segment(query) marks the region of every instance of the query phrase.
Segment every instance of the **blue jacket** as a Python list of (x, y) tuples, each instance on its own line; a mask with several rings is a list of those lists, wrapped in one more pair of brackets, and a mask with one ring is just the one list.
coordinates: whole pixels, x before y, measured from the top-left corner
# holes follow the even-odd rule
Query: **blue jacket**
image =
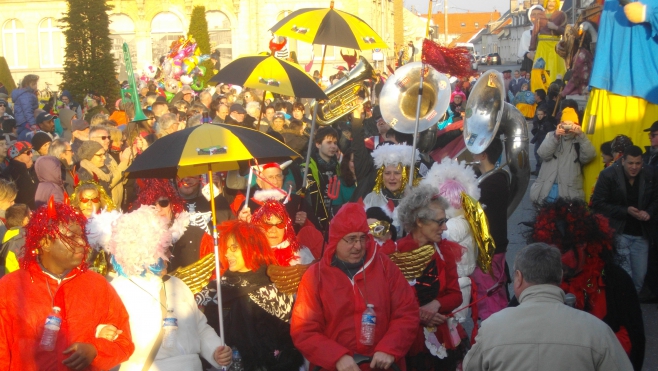
[(36, 119), (34, 116), (34, 112), (38, 107), (38, 100), (33, 89), (28, 87), (26, 88), (16, 89), (12, 91), (12, 100), (14, 104), (14, 116), (16, 120), (17, 128), (17, 132), (20, 140), (24, 140), (25, 136), (30, 130), (30, 125), (36, 125)]

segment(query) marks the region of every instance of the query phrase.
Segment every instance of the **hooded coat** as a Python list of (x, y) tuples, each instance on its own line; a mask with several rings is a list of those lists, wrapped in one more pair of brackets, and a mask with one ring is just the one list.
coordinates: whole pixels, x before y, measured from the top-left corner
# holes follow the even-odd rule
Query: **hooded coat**
[[(64, 371), (71, 370), (61, 362), (70, 356), (62, 352), (76, 342), (91, 343), (99, 352), (86, 371), (107, 370), (127, 360), (134, 350), (129, 323), (128, 313), (116, 292), (102, 275), (89, 271), (82, 272), (77, 268), (72, 270), (62, 279), (58, 279), (42, 270), (38, 262), (32, 262), (27, 269), (21, 269), (5, 276), (0, 282), (0, 292), (15, 292), (21, 295), (1, 295), (0, 300), (0, 370), (11, 370), (36, 371), (43, 370)], [(63, 320), (57, 338), (55, 350), (51, 352), (40, 351), (39, 346), (46, 318), (51, 313), (53, 305), (60, 307)], [(123, 332), (113, 341), (95, 337), (97, 329), (100, 324), (111, 324)]]
[[(311, 266), (303, 276), (299, 287), (291, 321), (291, 334), (295, 345), (310, 362), (312, 367), (318, 365), (327, 370), (334, 370), (341, 356), (359, 354), (371, 357), (375, 352), (383, 352), (393, 356), (401, 370), (406, 370), (404, 358), (413, 342), (419, 325), (419, 308), (413, 291), (397, 266), (385, 255), (378, 251), (373, 239), (368, 234), (364, 265), (351, 280), (339, 267), (332, 265), (338, 242), (347, 234), (355, 232), (369, 233), (364, 207), (352, 202), (343, 206), (332, 221), (329, 233), (329, 243), (321, 261)], [(373, 304), (377, 319), (373, 346), (366, 346), (359, 342), (361, 318), (366, 306), (366, 296), (368, 304)], [(369, 364), (361, 364), (361, 370), (370, 370)]]
[(62, 178), (61, 165), (61, 161), (53, 156), (41, 156), (36, 162), (34, 167), (39, 181), (35, 196), (35, 204), (37, 208), (42, 205), (47, 203), (50, 197), (53, 196), (55, 202), (64, 202), (64, 195), (66, 192), (64, 188), (64, 184)]
[(76, 112), (70, 109), (66, 108), (61, 108), (58, 115), (63, 131), (61, 137), (67, 141), (71, 141), (72, 137), (72, 133), (71, 126), (73, 117), (76, 115)]
[(36, 125), (36, 119), (33, 112), (38, 108), (38, 100), (35, 91), (29, 87), (12, 90), (12, 100), (14, 104), (14, 116), (16, 120), (17, 133), (19, 136), (20, 140), (24, 140), (25, 136), (30, 130), (32, 125)]
[(39, 181), (35, 171), (34, 165), (28, 169), (25, 164), (12, 158), (2, 174), (2, 177), (15, 183), (18, 190), (17, 196), (14, 203), (22, 203), (27, 205), (32, 210), (36, 210), (34, 199), (35, 201), (35, 195)]

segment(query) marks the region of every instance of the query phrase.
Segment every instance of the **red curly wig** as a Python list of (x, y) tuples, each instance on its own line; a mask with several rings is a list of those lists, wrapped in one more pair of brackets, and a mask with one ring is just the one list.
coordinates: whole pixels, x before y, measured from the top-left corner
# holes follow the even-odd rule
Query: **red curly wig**
[[(273, 251), (279, 263), (286, 265), (295, 257), (294, 253), (300, 249), (291, 220), (284, 205), (277, 201), (269, 199), (252, 215), (252, 222), (263, 228), (269, 227), (266, 222), (270, 217), (274, 216), (282, 221), (285, 226), (283, 241), (288, 241), (289, 245), (289, 249), (274, 249), (282, 251)], [(283, 254), (283, 256), (279, 256), (279, 254)]]
[[(81, 264), (78, 268), (84, 272), (88, 267), (86, 262), (90, 247), (87, 239), (86, 230), (86, 224), (87, 220), (81, 212), (68, 204), (56, 202), (51, 197), (48, 203), (40, 207), (34, 212), (25, 228), (25, 244), (22, 248), (20, 255), (20, 264), (23, 269), (27, 269), (29, 265), (35, 262), (40, 252), (41, 245), (44, 239), (54, 240), (59, 239), (69, 248), (78, 244), (78, 237), (84, 241), (84, 256)], [(81, 235), (76, 234), (72, 237), (66, 235), (68, 228), (72, 223), (80, 227)]]
[(180, 214), (184, 209), (184, 202), (177, 191), (169, 180), (165, 179), (146, 178), (144, 179), (138, 179), (137, 183), (139, 187), (137, 200), (132, 205), (131, 209), (135, 210), (144, 205), (155, 205), (158, 199), (165, 197), (169, 199), (174, 216)]
[(254, 272), (258, 270), (264, 265), (278, 264), (267, 239), (261, 228), (257, 225), (237, 220), (223, 222), (218, 227), (219, 236), (218, 241), (218, 245), (220, 252), (220, 260), (223, 273), (228, 267), (228, 262), (226, 255), (228, 244), (228, 240), (231, 236), (240, 247), (246, 267)]

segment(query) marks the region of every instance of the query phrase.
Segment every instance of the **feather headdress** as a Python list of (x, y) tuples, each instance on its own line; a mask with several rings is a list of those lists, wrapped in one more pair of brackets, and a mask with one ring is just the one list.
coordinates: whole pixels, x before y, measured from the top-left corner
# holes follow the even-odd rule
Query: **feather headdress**
[(113, 263), (117, 272), (125, 276), (141, 275), (148, 269), (152, 268), (161, 269), (164, 261), (169, 261), (169, 248), (172, 244), (172, 235), (168, 228), (167, 221), (158, 214), (154, 207), (144, 205), (138, 209), (120, 216), (112, 225), (112, 235), (109, 244), (109, 251), (113, 256)]
[[(396, 166), (400, 165), (405, 166), (412, 166), (412, 146), (401, 144), (385, 144), (379, 146), (371, 153), (376, 167), (379, 168), (383, 166), (387, 166), (392, 165)], [(416, 162), (420, 159), (417, 149), (414, 158)]]

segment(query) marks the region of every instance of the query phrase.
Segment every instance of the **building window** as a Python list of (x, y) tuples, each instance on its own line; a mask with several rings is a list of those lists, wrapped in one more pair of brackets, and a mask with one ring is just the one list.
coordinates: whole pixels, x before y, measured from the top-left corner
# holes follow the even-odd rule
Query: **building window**
[(38, 29), (40, 64), (41, 68), (57, 68), (62, 67), (63, 63), (64, 52), (65, 43), (64, 36), (61, 30), (57, 27), (53, 18), (46, 18), (39, 23)]
[(124, 14), (112, 14), (109, 18), (110, 22), (109, 26), (110, 36), (112, 43), (112, 53), (117, 62), (116, 64), (118, 69), (119, 78), (120, 82), (127, 79), (127, 73), (124, 62), (123, 47), (123, 42), (128, 43), (131, 56), (131, 60), (133, 64), (133, 69), (136, 66), (137, 58), (135, 36), (135, 28), (134, 23), (130, 17)]
[(466, 23), (464, 22), (462, 22), (461, 25), (461, 27), (466, 27)]
[(211, 47), (211, 54), (215, 49), (219, 49), (220, 55), (220, 62), (221, 66), (225, 66), (233, 60), (232, 51), (232, 37), (230, 20), (228, 18), (225, 14), (219, 11), (208, 11), (206, 14), (206, 19), (208, 23), (208, 27)]
[(479, 23), (477, 22), (475, 22), (475, 28), (478, 29), (479, 27)]
[(21, 22), (16, 19), (12, 19), (4, 23), (2, 30), (3, 36), (3, 53), (10, 68), (27, 68), (27, 51), (25, 39), (25, 30)]
[(154, 65), (160, 65), (159, 61), (160, 57), (165, 55), (169, 50), (172, 42), (177, 40), (181, 37), (184, 37), (186, 33), (182, 22), (178, 16), (171, 12), (161, 12), (154, 17), (151, 23), (152, 55), (154, 61)]

